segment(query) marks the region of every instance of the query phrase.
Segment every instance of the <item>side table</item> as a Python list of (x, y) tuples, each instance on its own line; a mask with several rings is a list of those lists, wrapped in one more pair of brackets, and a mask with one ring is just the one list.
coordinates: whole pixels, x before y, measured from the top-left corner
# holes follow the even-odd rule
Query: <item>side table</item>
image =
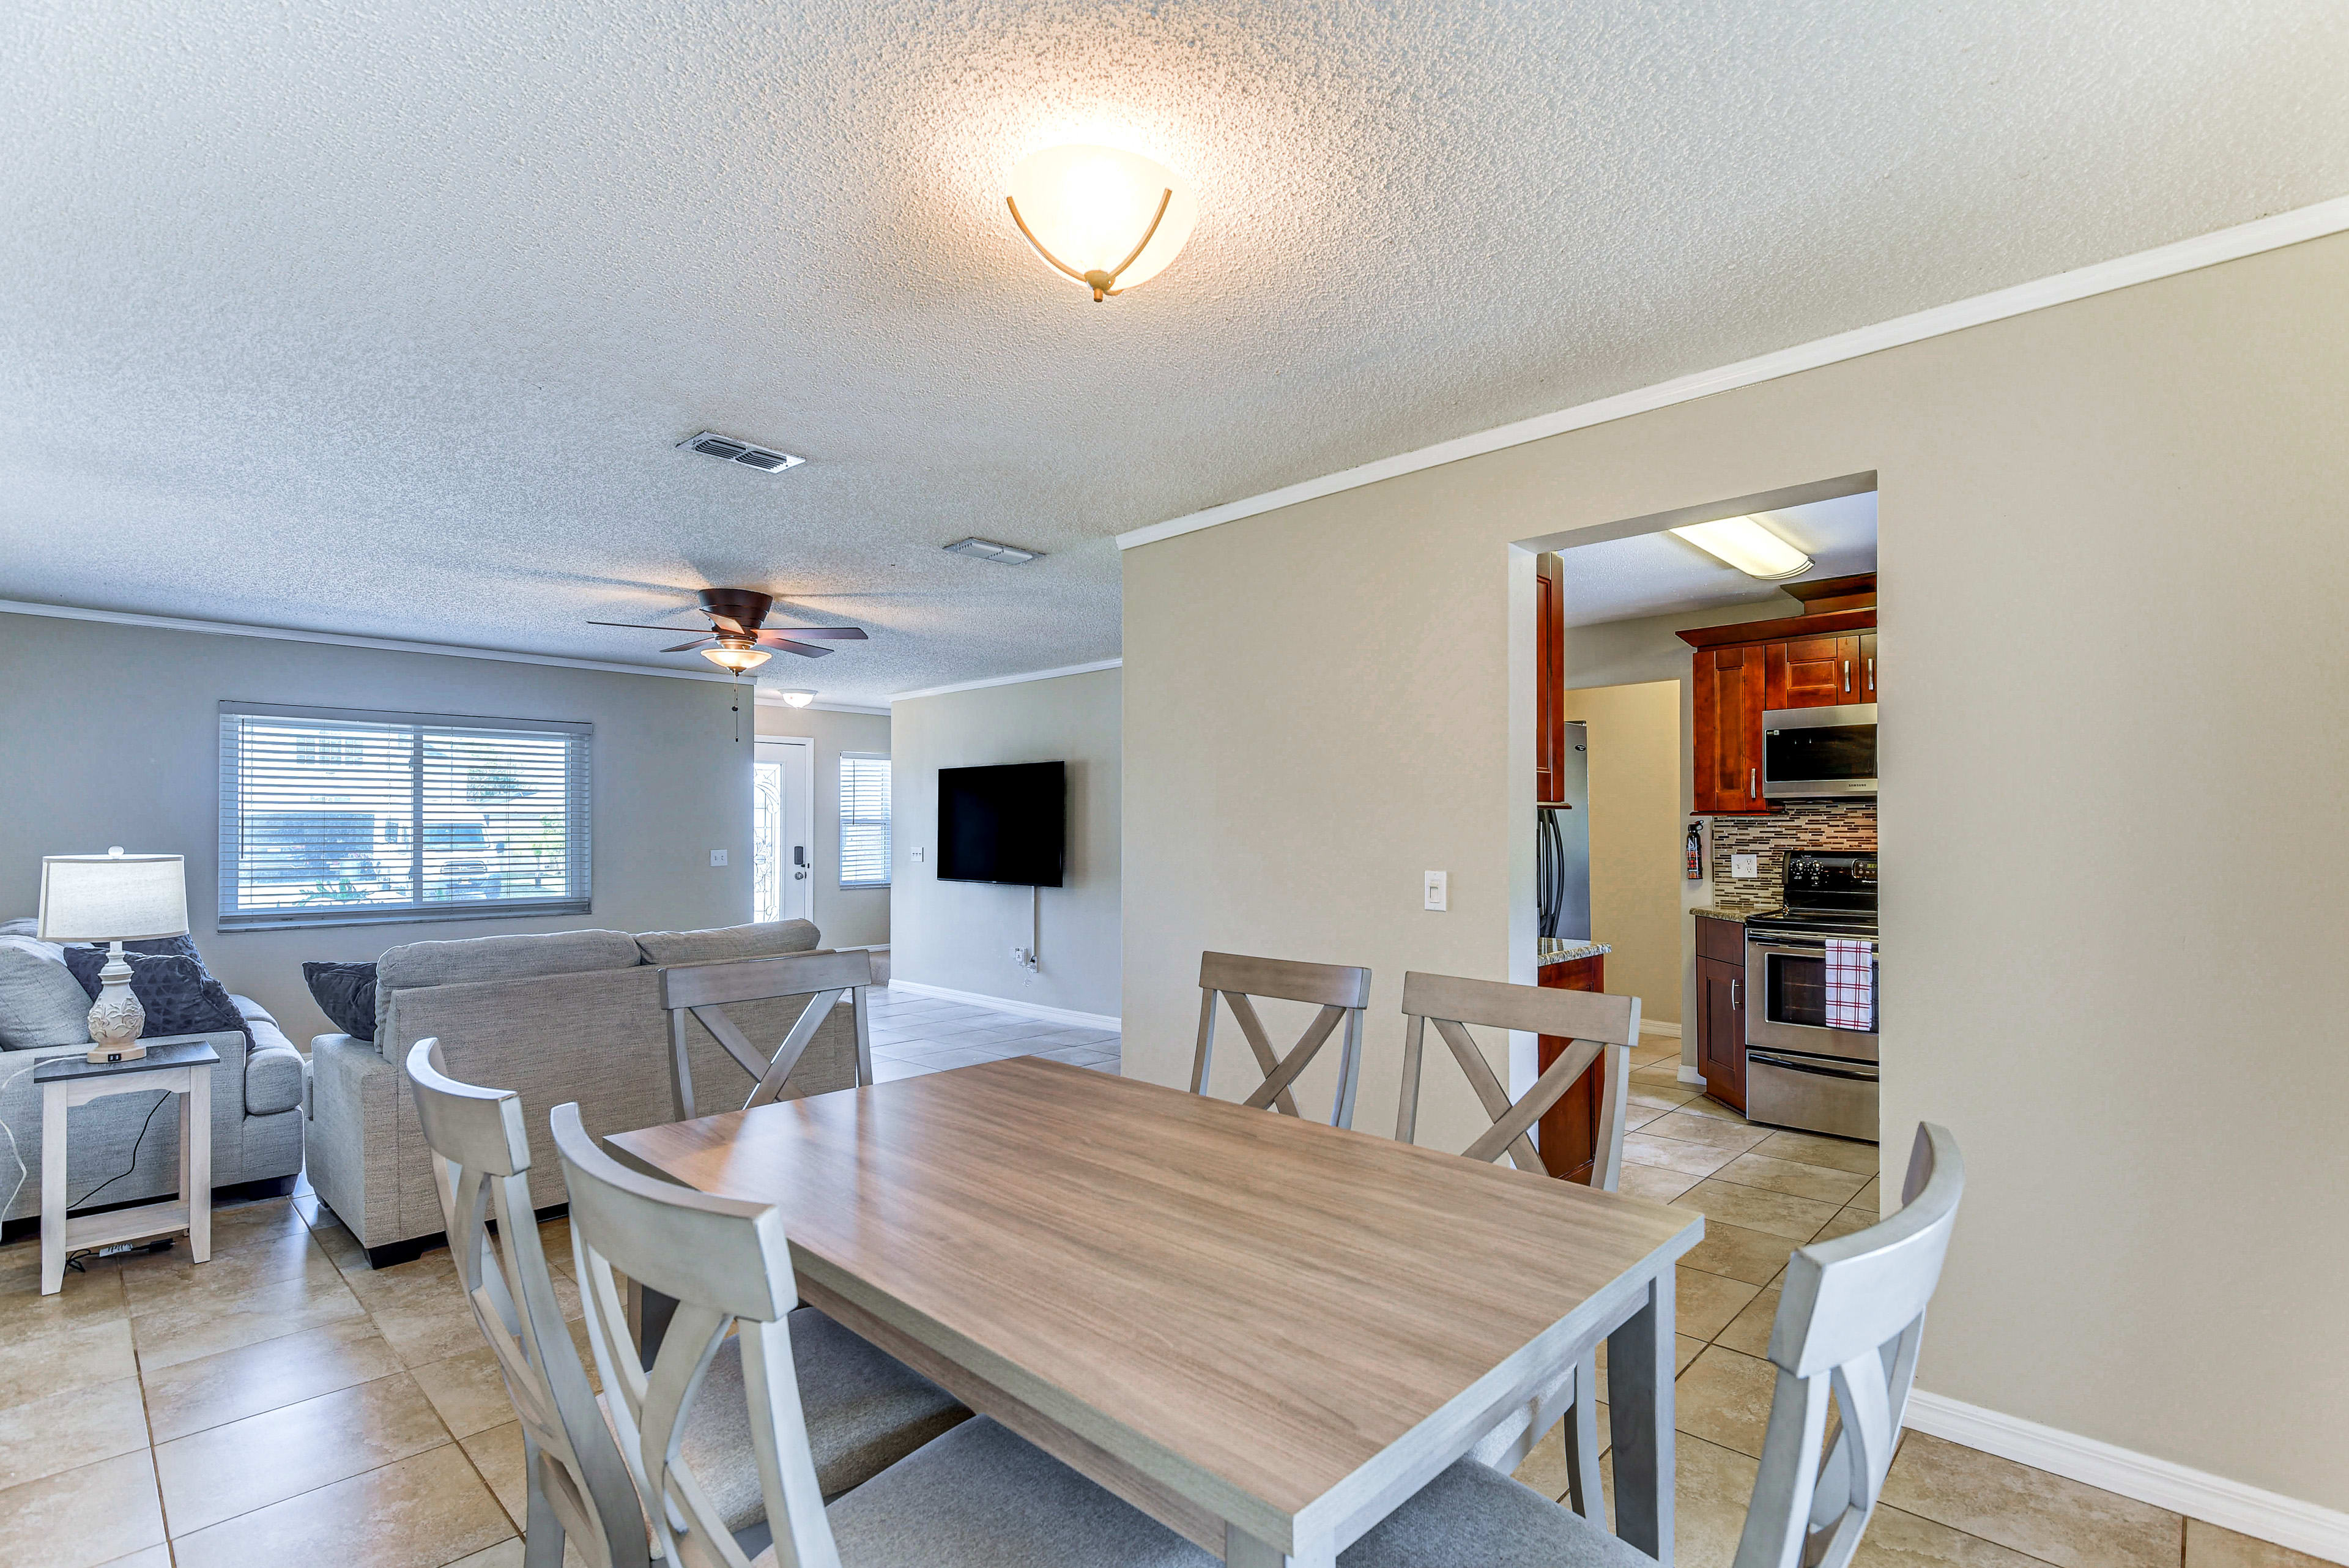
[[(199, 1036), (146, 1041), (148, 1054), (139, 1060), (95, 1064), (79, 1056), (60, 1057), (34, 1069), (43, 1095), (41, 1231), (42, 1245), (41, 1293), (60, 1292), (67, 1256), (73, 1251), (187, 1231), (194, 1262), (210, 1260), (211, 1070), (221, 1060), (214, 1047)], [(71, 1218), (67, 1214), (67, 1109), (107, 1096), (158, 1090), (180, 1095), (179, 1198)]]

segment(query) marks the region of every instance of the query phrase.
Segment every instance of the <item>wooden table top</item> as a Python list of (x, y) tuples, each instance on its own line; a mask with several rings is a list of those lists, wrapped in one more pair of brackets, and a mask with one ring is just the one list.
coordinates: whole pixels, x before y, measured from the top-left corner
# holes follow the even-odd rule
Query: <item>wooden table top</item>
[(854, 1301), (1224, 1519), (1252, 1520), (1267, 1540), (1334, 1526), (1395, 1479), (1378, 1463), (1409, 1434), (1433, 1444), (1625, 1316), (1639, 1292), (1702, 1236), (1695, 1213), (1057, 1063), (1016, 1058), (618, 1135), (608, 1141), (625, 1158), (701, 1190), (778, 1205), (802, 1275)]

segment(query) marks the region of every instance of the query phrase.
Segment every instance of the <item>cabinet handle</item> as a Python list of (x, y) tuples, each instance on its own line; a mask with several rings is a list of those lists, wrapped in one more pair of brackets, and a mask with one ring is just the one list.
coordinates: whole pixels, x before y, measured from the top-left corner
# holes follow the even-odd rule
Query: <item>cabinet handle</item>
[(1866, 661), (1867, 670), (1866, 680), (1868, 689), (1871, 691), (1875, 689), (1875, 680), (1873, 669), (1873, 659), (1871, 655)]
[(1847, 693), (1851, 690), (1850, 680), (1850, 660), (1845, 659), (1842, 662), (1843, 671), (1843, 689)]
[(1749, 798), (1758, 798), (1758, 770), (1749, 768)]
[(1742, 1009), (1742, 981), (1732, 980), (1730, 1003), (1733, 1011)]

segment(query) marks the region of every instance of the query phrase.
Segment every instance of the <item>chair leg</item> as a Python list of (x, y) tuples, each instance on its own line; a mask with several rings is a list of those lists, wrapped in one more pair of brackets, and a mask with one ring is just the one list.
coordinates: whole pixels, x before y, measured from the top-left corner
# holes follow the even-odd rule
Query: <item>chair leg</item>
[(1579, 1515), (1603, 1529), (1608, 1528), (1599, 1463), (1601, 1447), (1596, 1425), (1596, 1347), (1584, 1353), (1576, 1368), (1575, 1400), (1564, 1421), (1562, 1434), (1568, 1469), (1568, 1505)]
[(528, 1487), (523, 1568), (562, 1568), (566, 1534), (543, 1491), (541, 1459), (537, 1443), (524, 1431), (525, 1468)]

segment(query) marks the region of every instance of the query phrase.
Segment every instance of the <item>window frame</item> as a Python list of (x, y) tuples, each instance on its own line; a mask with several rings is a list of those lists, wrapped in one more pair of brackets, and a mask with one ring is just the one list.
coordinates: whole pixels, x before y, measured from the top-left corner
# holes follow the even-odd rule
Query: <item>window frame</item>
[[(496, 716), (381, 711), (223, 701), (218, 703), (218, 820), (215, 929), (222, 934), (251, 930), (394, 924), (419, 924), (593, 914), (594, 724), (587, 722), (537, 720)], [(243, 822), (240, 796), (241, 748), (232, 737), (239, 722), (254, 719), (365, 726), (414, 733), (440, 730), (559, 735), (568, 738), (564, 783), (566, 878), (577, 891), (562, 898), (432, 903), (370, 904), (334, 909), (305, 906), (263, 909), (238, 909)], [(415, 744), (409, 805), (412, 855), (421, 857), (427, 836), (415, 830), (423, 821), (421, 740)]]
[[(842, 751), (836, 757), (835, 820), (835, 886), (843, 892), (886, 889), (893, 886), (895, 785), (893, 760), (890, 753), (862, 751)], [(872, 818), (852, 818), (847, 810), (847, 788), (852, 761), (880, 762), (887, 766), (888, 815), (879, 820), (883, 838), (882, 876), (879, 880), (852, 882), (844, 878), (849, 863), (847, 836), (850, 824), (870, 825)]]

